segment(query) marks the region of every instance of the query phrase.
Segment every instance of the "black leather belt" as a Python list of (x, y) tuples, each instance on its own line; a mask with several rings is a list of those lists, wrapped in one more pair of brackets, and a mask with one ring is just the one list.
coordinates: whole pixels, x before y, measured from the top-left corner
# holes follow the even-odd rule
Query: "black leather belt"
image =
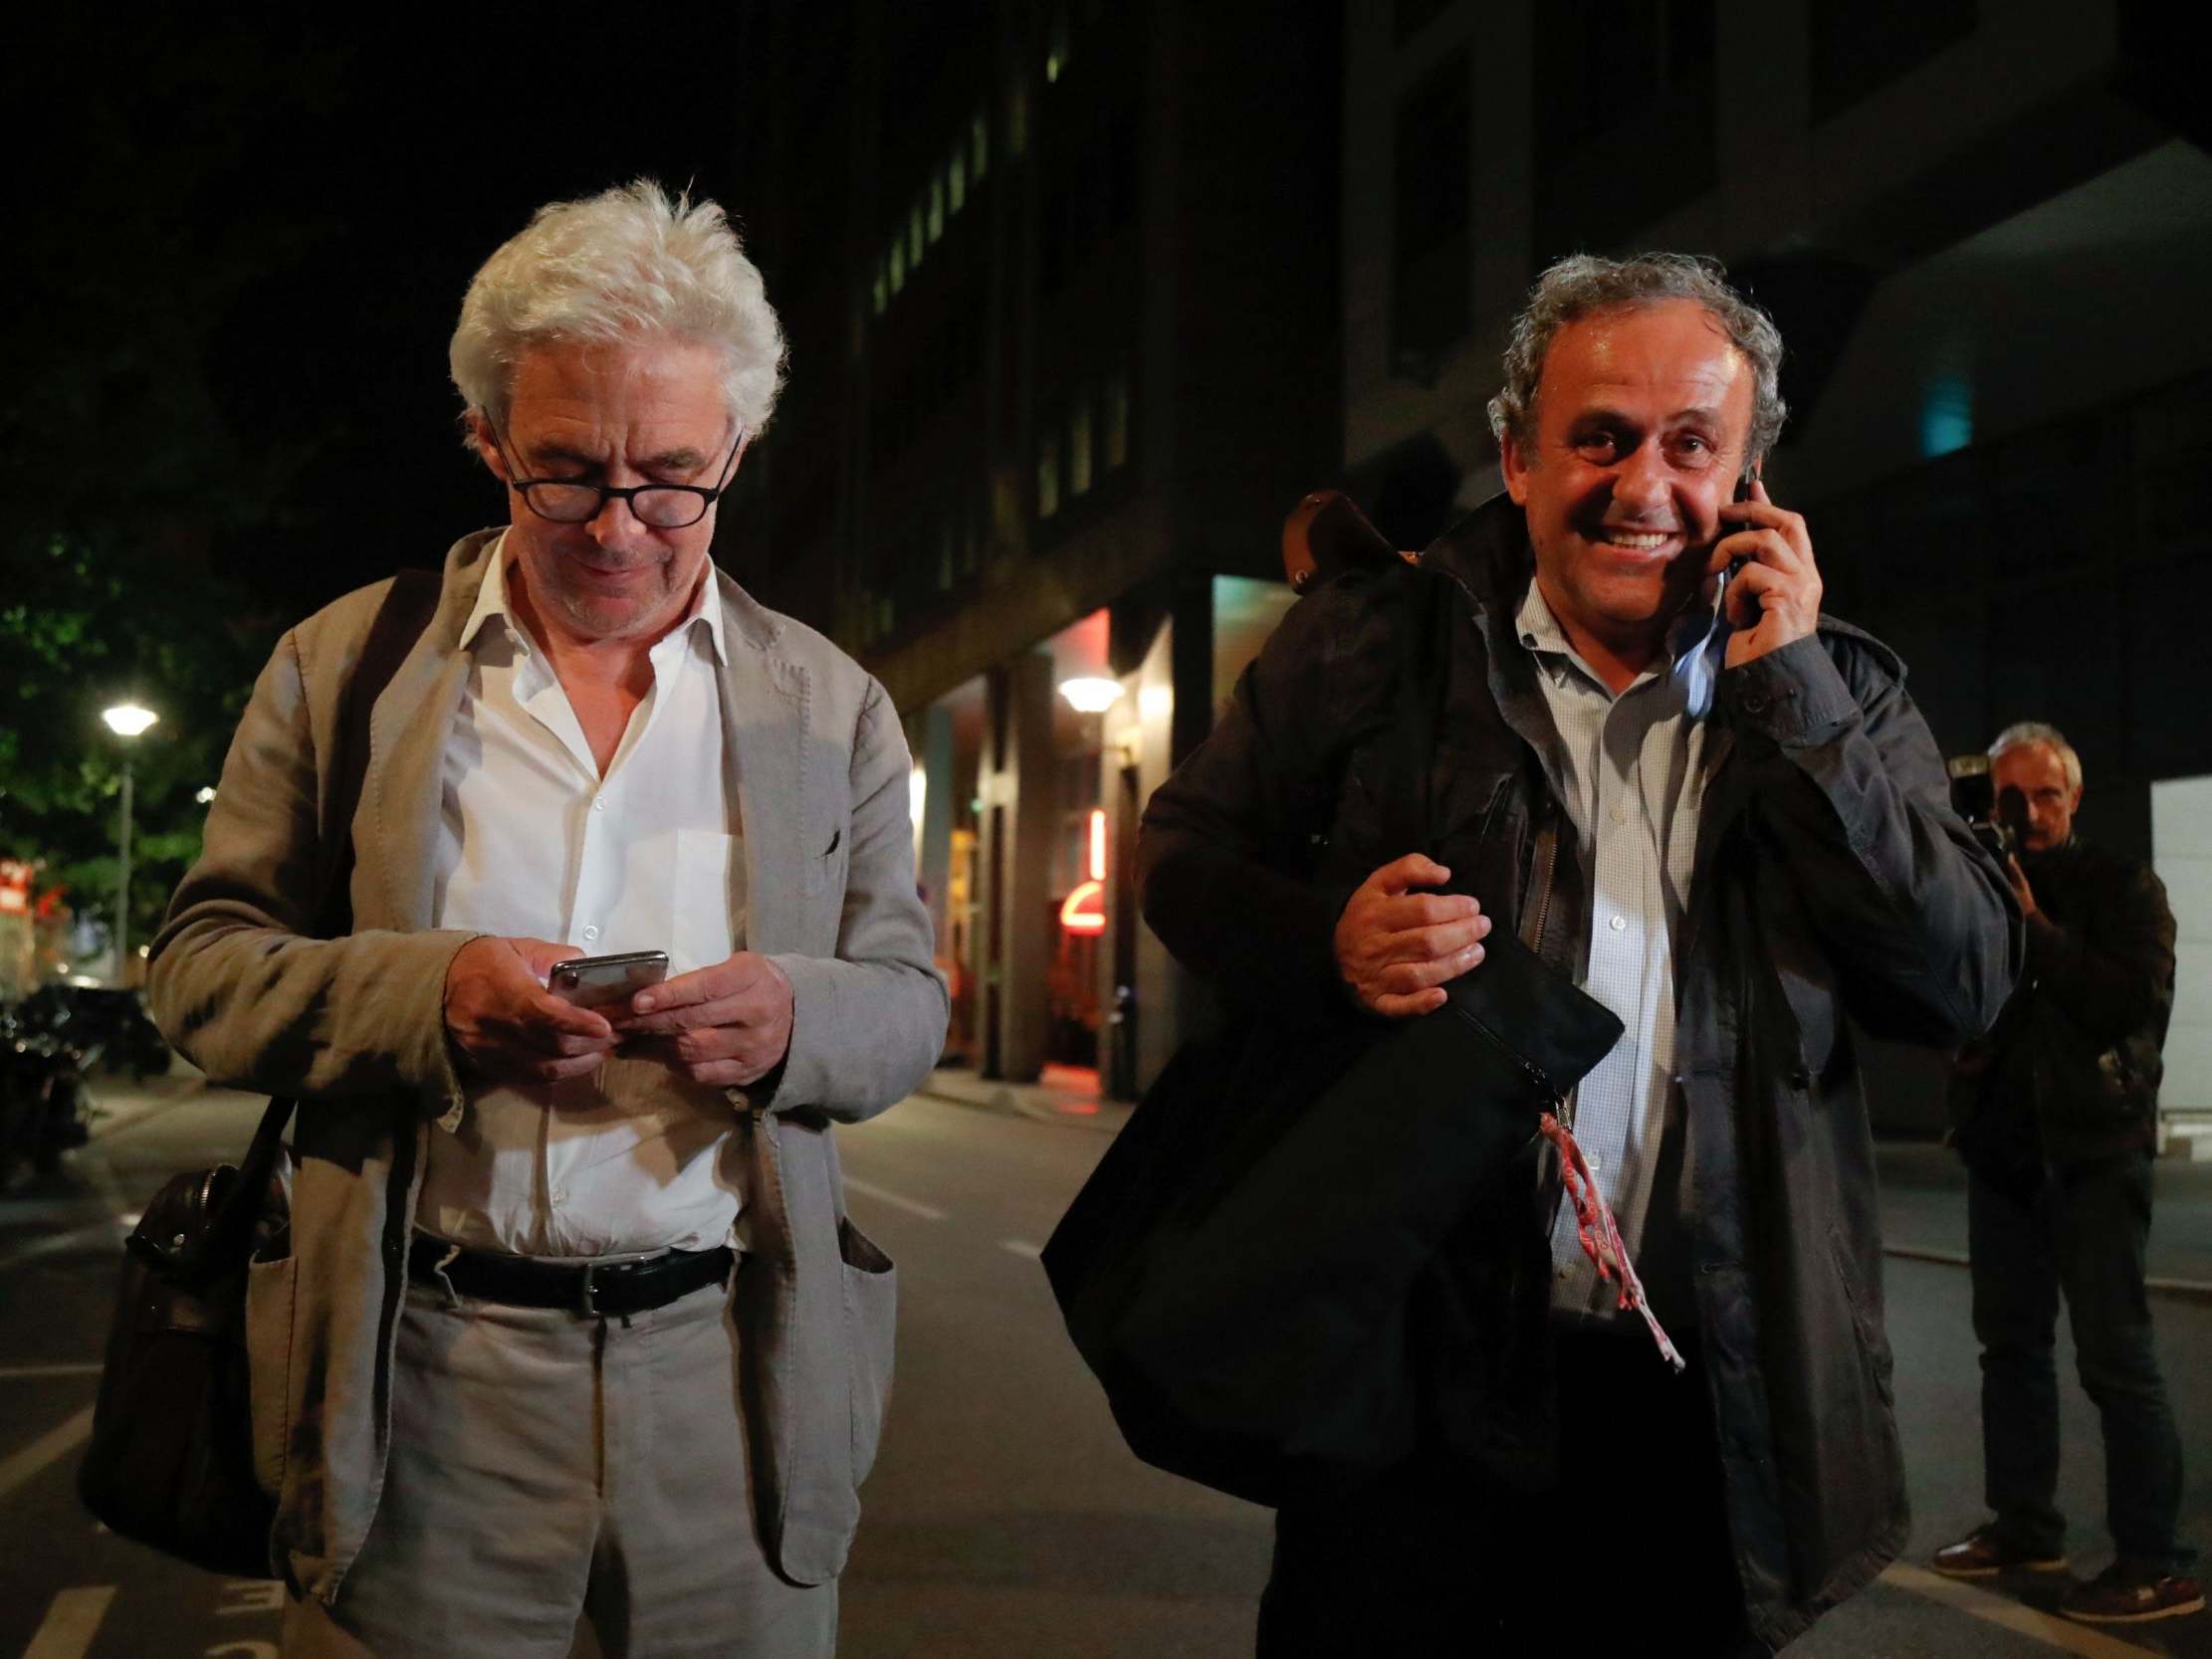
[(735, 1255), (729, 1247), (700, 1252), (670, 1250), (646, 1258), (615, 1263), (554, 1264), (529, 1258), (456, 1247), (435, 1237), (416, 1235), (407, 1257), (412, 1278), (431, 1284), (449, 1283), (457, 1295), (515, 1306), (568, 1309), (586, 1317), (621, 1317), (655, 1310), (706, 1286), (727, 1281)]

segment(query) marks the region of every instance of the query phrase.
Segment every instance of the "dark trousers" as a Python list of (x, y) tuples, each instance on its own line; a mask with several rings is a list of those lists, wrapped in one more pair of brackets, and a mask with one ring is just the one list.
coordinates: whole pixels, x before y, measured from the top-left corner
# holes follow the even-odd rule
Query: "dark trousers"
[(2068, 1306), (2082, 1386), (2100, 1410), (2105, 1454), (2107, 1524), (2121, 1559), (2148, 1568), (2172, 1571), (2191, 1556), (2175, 1536), (2181, 1485), (2181, 1445), (2157, 1364), (2144, 1280), (2151, 1197), (2150, 1159), (2138, 1153), (2050, 1171), (2039, 1187), (2022, 1195), (1970, 1175), (1968, 1201), (1974, 1328), (1981, 1347), (1985, 1495), (2001, 1535), (2023, 1550), (2056, 1556), (2063, 1550), (2066, 1524), (2054, 1501), (2061, 1443), (2054, 1344), (2060, 1294)]
[(1272, 1576), (1260, 1604), (1258, 1659), (1405, 1659), (1447, 1654), (1457, 1659), (1549, 1653), (1663, 1652), (1691, 1659), (1766, 1653), (1748, 1634), (1724, 1506), (1711, 1407), (1693, 1342), (1682, 1345), (1691, 1367), (1679, 1377), (1667, 1370), (1638, 1325), (1633, 1336), (1561, 1336), (1558, 1362), (1564, 1440), (1558, 1485), (1537, 1495), (1498, 1489), (1462, 1459), (1443, 1454), (1418, 1457), (1348, 1498), (1278, 1510)]

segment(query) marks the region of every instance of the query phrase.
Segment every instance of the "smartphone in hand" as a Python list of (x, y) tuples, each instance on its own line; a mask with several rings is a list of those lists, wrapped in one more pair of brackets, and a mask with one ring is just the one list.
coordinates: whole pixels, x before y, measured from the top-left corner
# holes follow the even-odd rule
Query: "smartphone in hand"
[(669, 961), (666, 951), (648, 950), (567, 959), (553, 965), (549, 976), (549, 991), (577, 1006), (596, 1009), (626, 1003), (638, 990), (663, 981), (668, 975)]

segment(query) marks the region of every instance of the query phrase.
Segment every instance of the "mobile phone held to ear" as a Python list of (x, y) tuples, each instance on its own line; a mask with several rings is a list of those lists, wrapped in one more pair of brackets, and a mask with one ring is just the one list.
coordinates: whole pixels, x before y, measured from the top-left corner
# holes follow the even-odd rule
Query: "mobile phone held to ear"
[[(1739, 475), (1732, 498), (1734, 503), (1742, 503), (1754, 500), (1752, 491), (1757, 474), (1755, 466), (1747, 466)], [(1725, 574), (1732, 578), (1747, 561), (1746, 557), (1739, 555), (1729, 561)]]
[(578, 1007), (595, 1008), (624, 1003), (640, 989), (662, 982), (668, 975), (669, 961), (666, 951), (648, 950), (567, 959), (553, 965), (549, 976), (549, 991)]

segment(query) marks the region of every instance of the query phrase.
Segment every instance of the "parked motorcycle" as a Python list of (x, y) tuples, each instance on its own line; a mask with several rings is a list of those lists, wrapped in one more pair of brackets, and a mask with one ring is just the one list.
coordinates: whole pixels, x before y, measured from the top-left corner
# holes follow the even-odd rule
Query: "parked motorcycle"
[(67, 1030), (67, 1019), (55, 1020), (52, 1006), (36, 1006), (34, 998), (0, 1012), (0, 1192), (6, 1189), (25, 1166), (42, 1175), (58, 1169), (64, 1151), (89, 1141), (91, 1108), (85, 1085), (85, 1073), (92, 1057)]

